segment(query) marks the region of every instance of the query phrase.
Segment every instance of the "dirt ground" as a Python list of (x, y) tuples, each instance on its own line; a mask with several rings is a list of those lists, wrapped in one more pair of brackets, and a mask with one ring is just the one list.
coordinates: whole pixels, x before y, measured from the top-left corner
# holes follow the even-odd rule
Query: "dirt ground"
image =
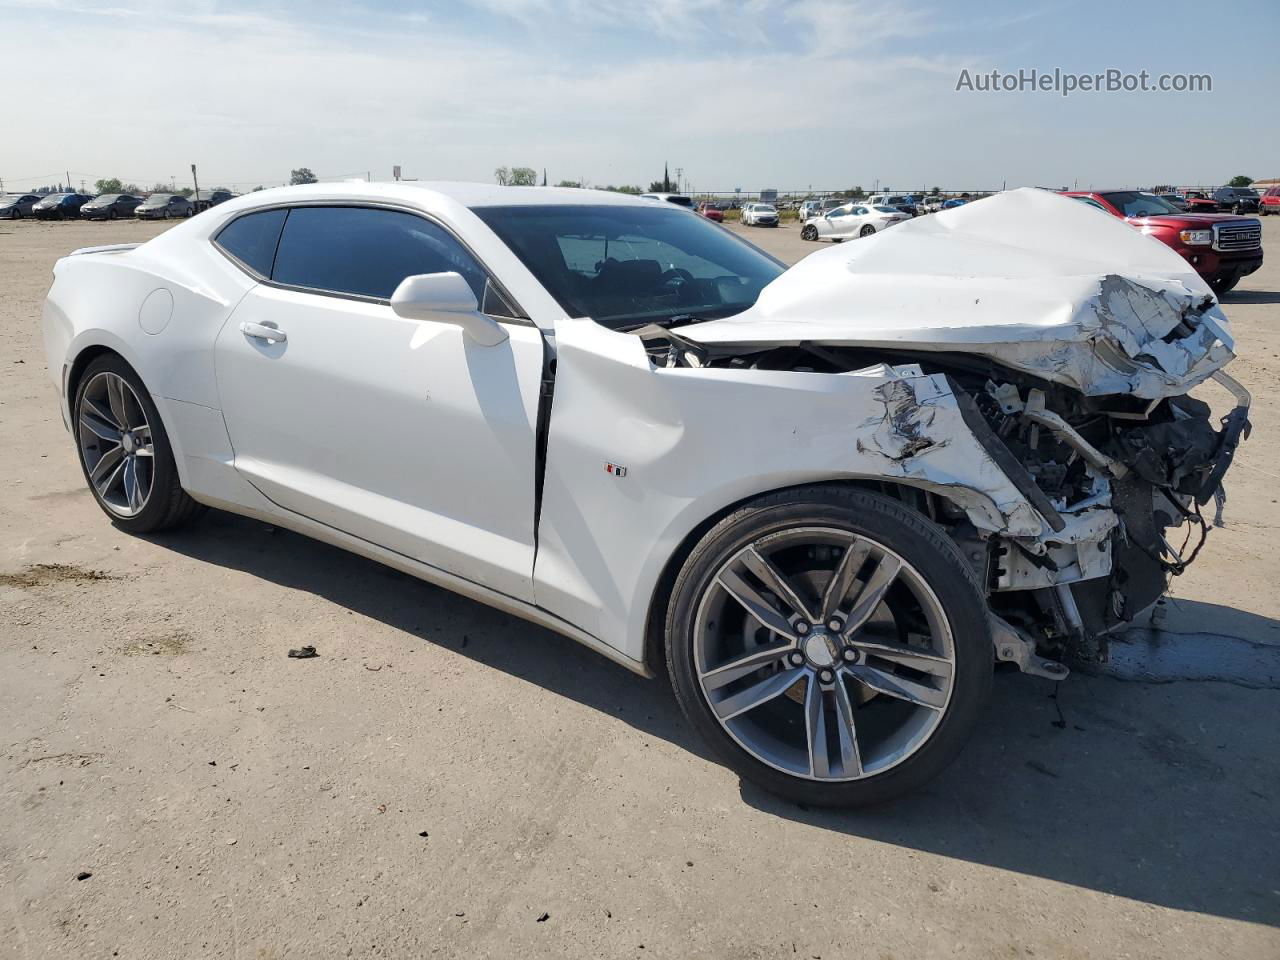
[[(982, 728), (956, 764), (922, 793), (875, 813), (817, 812), (781, 802), (743, 783), (703, 751), (661, 683), (641, 680), (568, 640), (308, 539), (216, 512), (185, 532), (140, 539), (116, 531), (87, 494), (45, 370), (38, 320), (54, 259), (79, 246), (150, 238), (164, 224), (0, 222), (0, 446), (6, 473), (0, 527), (0, 958), (585, 957), (689, 958), (1178, 957), (1280, 957), (1280, 771), (1280, 551), (1280, 389), (1280, 218), (1263, 228), (1271, 261), (1225, 301), (1240, 341), (1233, 373), (1255, 391), (1254, 429), (1229, 477), (1226, 519), (1190, 572), (1175, 581), (1164, 630), (1135, 629), (1104, 671), (1060, 684), (1001, 672)], [(790, 261), (812, 251), (793, 226), (746, 233)], [(320, 650), (314, 660), (287, 659), (286, 651), (308, 642)]]

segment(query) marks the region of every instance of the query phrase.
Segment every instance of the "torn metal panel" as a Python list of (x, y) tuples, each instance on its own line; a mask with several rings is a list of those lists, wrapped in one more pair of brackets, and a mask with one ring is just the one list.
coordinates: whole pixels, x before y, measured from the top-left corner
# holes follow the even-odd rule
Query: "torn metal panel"
[(1230, 361), (1234, 345), (1228, 321), (1210, 291), (1189, 264), (1167, 246), (1073, 200), (1039, 190), (1023, 188), (898, 226), (894, 230), (812, 254), (770, 284), (749, 311), (682, 330), (685, 337), (704, 345), (805, 343), (968, 353), (988, 357), (1004, 365), (1090, 395), (1125, 394), (1152, 399), (1182, 394)]

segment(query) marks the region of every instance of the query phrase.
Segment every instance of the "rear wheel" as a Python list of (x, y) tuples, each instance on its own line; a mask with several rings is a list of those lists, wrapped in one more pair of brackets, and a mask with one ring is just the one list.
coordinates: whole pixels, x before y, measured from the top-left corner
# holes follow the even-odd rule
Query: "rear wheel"
[(182, 490), (169, 440), (148, 392), (135, 372), (118, 355), (106, 354), (92, 361), (79, 382), (72, 411), (80, 463), (87, 482), (100, 507), (118, 526), (133, 533), (147, 533), (180, 525), (202, 511), (202, 507)]
[(867, 237), (877, 232), (874, 226), (867, 224), (862, 227), (859, 234), (860, 237)]
[(816, 227), (811, 224), (806, 224), (801, 231), (801, 239), (808, 241), (816, 241), (818, 238), (818, 233)]
[(1234, 275), (1228, 279), (1220, 278), (1210, 281), (1210, 285), (1216, 295), (1221, 296), (1231, 291), (1239, 282), (1240, 277)]
[(666, 622), (668, 664), (676, 696), (688, 719), (740, 776), (784, 797), (815, 805), (854, 806), (884, 802), (920, 786), (953, 760), (971, 733), (990, 685), (993, 657), (984, 601), (968, 564), (952, 540), (935, 524), (897, 501), (858, 489), (814, 486), (758, 498), (722, 520), (695, 547), (676, 580)]

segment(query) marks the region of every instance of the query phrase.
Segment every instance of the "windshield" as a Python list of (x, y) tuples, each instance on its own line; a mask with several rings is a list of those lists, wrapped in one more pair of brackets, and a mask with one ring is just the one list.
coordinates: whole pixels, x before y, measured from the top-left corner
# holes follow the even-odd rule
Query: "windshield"
[(775, 213), (777, 212), (775, 207), (769, 204), (757, 204), (753, 207), (757, 212), (768, 213)]
[(170, 199), (170, 195), (151, 195), (145, 200), (143, 205), (149, 206), (164, 205), (168, 203)]
[(559, 205), (474, 208), (475, 212), (522, 261), (571, 317), (589, 317), (609, 328), (622, 330), (685, 316), (708, 318), (737, 314), (754, 303), (762, 288), (783, 272), (784, 266), (742, 239), (705, 219), (660, 206), (627, 205), (595, 206)]
[(1136, 192), (1115, 192), (1100, 194), (1105, 200), (1127, 217), (1157, 216), (1171, 214), (1181, 214), (1182, 212), (1168, 202), (1155, 195)]
[(51, 194), (44, 197), (41, 202), (44, 203), (53, 204), (58, 203), (70, 196), (67, 194)]
[(120, 198), (121, 195), (103, 195), (93, 199), (94, 204), (100, 204), (104, 205), (113, 203)]

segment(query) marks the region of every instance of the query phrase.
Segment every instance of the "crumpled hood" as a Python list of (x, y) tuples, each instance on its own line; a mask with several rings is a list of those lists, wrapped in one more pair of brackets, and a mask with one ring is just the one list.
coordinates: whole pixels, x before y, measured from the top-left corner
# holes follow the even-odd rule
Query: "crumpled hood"
[(732, 317), (681, 328), (681, 336), (706, 344), (777, 344), (807, 342), (982, 354), (1010, 367), (1096, 395), (1127, 393), (1150, 399), (1184, 393), (1234, 358), (1230, 326), (1207, 285), (1178, 253), (1122, 221), (1078, 201), (1035, 188), (1023, 188), (895, 226), (890, 230), (812, 254), (765, 287), (753, 308)]

